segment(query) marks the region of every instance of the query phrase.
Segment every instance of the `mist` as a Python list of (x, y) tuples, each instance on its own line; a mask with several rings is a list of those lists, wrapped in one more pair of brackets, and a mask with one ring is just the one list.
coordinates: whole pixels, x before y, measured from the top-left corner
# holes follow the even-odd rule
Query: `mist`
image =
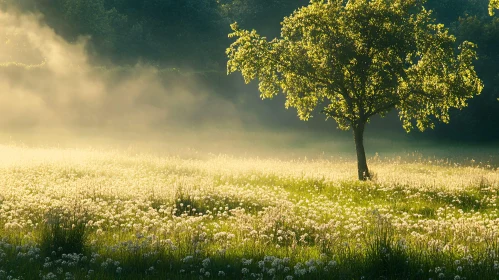
[(75, 133), (86, 131), (96, 135), (108, 135), (115, 133), (141, 134), (178, 132), (192, 128), (203, 129), (222, 127), (226, 129), (240, 129), (240, 119), (233, 104), (221, 98), (211, 95), (194, 81), (175, 81), (171, 79), (166, 85), (157, 68), (139, 64), (124, 72), (112, 71), (91, 65), (85, 47), (88, 38), (81, 38), (75, 43), (69, 43), (56, 34), (52, 29), (42, 24), (40, 16), (0, 12), (0, 72), (0, 126), (4, 132), (35, 132), (40, 135), (68, 133)]
[[(158, 70), (146, 65), (135, 65), (126, 75), (120, 74), (90, 65), (85, 49), (86, 37), (73, 44), (66, 42), (49, 28), (40, 23), (40, 17), (32, 15), (15, 15), (2, 12), (0, 16), (0, 35), (2, 44), (0, 50), (0, 62), (3, 71), (0, 81), (1, 92), (0, 125), (6, 127), (67, 128), (88, 127), (107, 129), (145, 129), (160, 123), (171, 125), (194, 119), (201, 121), (206, 125), (215, 120), (218, 124), (230, 127), (238, 127), (238, 118), (233, 104), (213, 96), (209, 96), (204, 89), (196, 86), (196, 81), (192, 81), (189, 86), (176, 83), (165, 85), (160, 81)], [(202, 110), (203, 119), (198, 118)]]
[[(88, 37), (81, 37), (74, 42), (68, 42), (46, 25), (40, 15), (0, 11), (0, 137), (0, 141), (19, 142), (36, 145), (50, 145), (67, 146), (134, 147), (157, 152), (200, 151), (211, 153), (227, 153), (246, 156), (313, 157), (328, 155), (354, 158), (355, 154), (351, 133), (338, 131), (333, 120), (325, 122), (322, 115), (317, 115), (309, 122), (300, 122), (293, 109), (285, 110), (282, 99), (260, 101), (254, 86), (246, 86), (241, 82), (240, 91), (229, 97), (224, 96), (193, 76), (180, 75), (173, 70), (167, 72), (145, 63), (139, 63), (131, 67), (122, 67), (108, 63), (106, 67), (95, 64), (87, 49)], [(368, 127), (366, 145), (370, 156), (396, 153), (400, 151), (409, 153), (417, 149), (402, 130), (395, 113), (387, 119), (376, 118)]]
[(236, 103), (238, 99), (230, 99), (219, 96), (196, 79), (171, 72), (165, 73), (150, 65), (140, 63), (134, 66), (123, 69), (114, 66), (102, 67), (93, 65), (86, 49), (88, 37), (81, 37), (74, 43), (69, 43), (44, 24), (41, 15), (10, 13), (2, 11), (0, 15), (0, 126), (4, 139), (33, 144), (72, 146), (78, 144), (87, 145), (109, 143), (126, 145), (139, 142), (149, 144), (154, 141), (169, 147), (194, 148), (207, 151), (237, 153), (241, 148), (244, 154), (257, 151), (270, 144), (285, 149), (295, 146), (300, 146), (298, 150), (308, 148), (308, 138), (292, 133), (276, 133), (257, 124), (257, 115), (240, 109)]

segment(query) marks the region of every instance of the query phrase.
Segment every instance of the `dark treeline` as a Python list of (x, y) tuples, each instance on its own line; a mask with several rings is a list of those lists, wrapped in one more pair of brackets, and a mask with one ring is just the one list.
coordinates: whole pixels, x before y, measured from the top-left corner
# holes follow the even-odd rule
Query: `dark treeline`
[(499, 41), (499, 17), (489, 17), (488, 12), (488, 0), (432, 0), (427, 2), (429, 8), (434, 10), (438, 20), (450, 28), (459, 41), (468, 40), (477, 44), (479, 59), (475, 64), (478, 75), (483, 81), (485, 86), (481, 95), (471, 100), (468, 107), (461, 111), (454, 112), (448, 125), (441, 124), (432, 132), (427, 133), (442, 139), (472, 141), (497, 141), (499, 137)]
[(45, 15), (45, 22), (68, 41), (75, 41), (79, 36), (90, 35), (89, 50), (99, 61), (109, 60), (115, 64), (134, 64), (139, 61), (153, 64), (163, 68), (187, 68), (201, 70), (225, 70), (225, 50), (230, 42), (226, 35), (230, 32), (229, 24), (237, 20), (243, 27), (265, 30), (268, 35), (273, 36), (278, 35), (280, 20), (298, 7), (308, 2), (304, 0), (185, 0), (27, 0), (16, 4), (25, 10), (38, 11)]
[[(236, 20), (242, 28), (256, 30), (270, 38), (279, 35), (282, 18), (301, 6), (309, 4), (307, 0), (111, 0), (40, 0), (10, 1), (25, 11), (41, 12), (45, 17), (45, 22), (68, 41), (74, 41), (83, 35), (91, 35), (87, 49), (96, 63), (126, 66), (141, 62), (154, 65), (161, 68), (175, 68), (198, 73), (211, 73), (208, 85), (221, 92), (229, 98), (234, 98), (235, 90), (241, 83), (240, 76), (225, 76), (226, 62), (225, 50), (231, 42), (226, 36), (230, 31), (229, 24)], [(426, 6), (434, 11), (439, 22), (444, 23), (457, 37), (458, 41), (468, 40), (478, 44), (479, 59), (475, 67), (485, 86), (481, 95), (473, 99), (465, 110), (453, 112), (449, 125), (439, 124), (435, 130), (417, 136), (448, 140), (471, 141), (495, 141), (499, 139), (499, 65), (499, 16), (492, 17), (488, 15), (488, 0), (428, 0)]]

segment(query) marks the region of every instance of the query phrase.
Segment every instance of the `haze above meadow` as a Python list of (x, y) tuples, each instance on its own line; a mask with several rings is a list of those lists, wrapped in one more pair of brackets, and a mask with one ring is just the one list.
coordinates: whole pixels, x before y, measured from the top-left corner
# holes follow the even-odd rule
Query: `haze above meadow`
[[(226, 76), (224, 51), (230, 42), (226, 37), (229, 23), (236, 19), (248, 28), (254, 27), (271, 36), (275, 35), (283, 15), (306, 3), (292, 0), (290, 4), (267, 3), (255, 5), (252, 16), (244, 15), (242, 2), (233, 1), (231, 13), (220, 7), (216, 19), (211, 5), (209, 17), (194, 19), (192, 26), (179, 21), (177, 31), (171, 31), (176, 24), (171, 22), (165, 30), (146, 28), (160, 23), (154, 14), (143, 13), (141, 34), (133, 44), (126, 44), (124, 32), (129, 36), (136, 31), (140, 9), (106, 2), (70, 7), (70, 1), (55, 8), (38, 4), (34, 1), (17, 6), (6, 4), (0, 15), (0, 113), (1, 141), (39, 145), (78, 147), (134, 146), (138, 149), (157, 152), (190, 150), (241, 155), (292, 157), (340, 156), (353, 158), (355, 151), (351, 133), (338, 130), (333, 120), (324, 121), (324, 116), (317, 112), (312, 120), (305, 122), (299, 121), (294, 109), (285, 110), (283, 98), (261, 101), (255, 84), (245, 85), (239, 75)], [(479, 159), (490, 163), (497, 132), (492, 128), (484, 129), (498, 117), (490, 113), (498, 106), (485, 101), (498, 94), (486, 87), (484, 93), (463, 112), (453, 112), (450, 126), (438, 125), (436, 131), (405, 134), (395, 112), (384, 119), (377, 118), (367, 127), (366, 146), (368, 155), (395, 156), (421, 152), (427, 157), (452, 158), (460, 151), (459, 159)], [(470, 3), (466, 7), (439, 16), (448, 21), (465, 12), (470, 13)], [(126, 17), (124, 27), (119, 31), (111, 13)], [(195, 35), (187, 32), (207, 33), (211, 40), (198, 35), (198, 41), (192, 41), (190, 49), (182, 50)], [(99, 21), (88, 17), (103, 10), (107, 16)], [(209, 23), (204, 31), (198, 25), (203, 19)], [(165, 52), (147, 52), (151, 45)], [(163, 34), (170, 34), (171, 40), (158, 38)], [(472, 145), (472, 149), (462, 151), (463, 145)], [(432, 4), (442, 11), (447, 6)], [(271, 19), (259, 23), (264, 15)], [(465, 28), (452, 23), (458, 31)], [(96, 21), (93, 27), (85, 19)], [(103, 42), (106, 34), (111, 42)], [(99, 32), (98, 27), (110, 27)], [(193, 4), (194, 10), (203, 8)], [(477, 111), (488, 116), (477, 115)], [(477, 8), (475, 13), (484, 12)], [(445, 149), (441, 144), (444, 139)]]

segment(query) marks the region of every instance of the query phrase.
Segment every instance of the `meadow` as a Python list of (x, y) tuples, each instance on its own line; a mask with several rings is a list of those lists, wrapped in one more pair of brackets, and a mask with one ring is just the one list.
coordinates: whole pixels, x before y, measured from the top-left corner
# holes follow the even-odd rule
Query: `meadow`
[(33, 147), (11, 144), (0, 147), (0, 279), (386, 279), (499, 279), (499, 171), (493, 160), (430, 158), (417, 153), (386, 157), (374, 156), (368, 161), (376, 176), (369, 182), (356, 181), (356, 162), (352, 159), (332, 156), (286, 159), (268, 157), (234, 156), (196, 153), (168, 154), (141, 153), (133, 149), (112, 149)]

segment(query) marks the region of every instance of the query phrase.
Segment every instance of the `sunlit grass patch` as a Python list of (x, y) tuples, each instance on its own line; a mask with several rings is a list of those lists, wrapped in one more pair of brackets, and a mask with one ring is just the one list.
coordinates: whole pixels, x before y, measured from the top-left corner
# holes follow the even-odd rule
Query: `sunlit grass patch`
[(192, 216), (207, 215), (224, 216), (230, 215), (230, 211), (236, 209), (243, 209), (251, 213), (256, 213), (262, 210), (264, 206), (253, 202), (242, 202), (236, 198), (216, 195), (210, 196), (210, 195), (203, 197), (195, 197), (183, 195), (175, 198), (175, 206), (173, 210), (175, 215), (179, 216), (184, 215)]

